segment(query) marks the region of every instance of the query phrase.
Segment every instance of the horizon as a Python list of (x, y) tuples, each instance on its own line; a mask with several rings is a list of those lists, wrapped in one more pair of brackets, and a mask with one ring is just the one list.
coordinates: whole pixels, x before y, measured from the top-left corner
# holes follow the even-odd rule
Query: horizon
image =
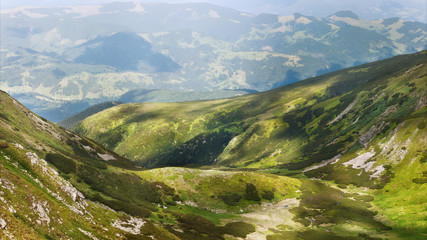
[(396, 17), (409, 21), (415, 21), (427, 23), (427, 5), (424, 0), (414, 0), (402, 2), (398, 2), (391, 0), (351, 0), (347, 1), (327, 0), (321, 2), (313, 0), (289, 0), (285, 1), (269, 0), (265, 1), (251, 0), (247, 1), (237, 0), (168, 0), (160, 1), (140, 0), (136, 1), (128, 0), (95, 0), (89, 1), (77, 0), (63, 1), (43, 0), (35, 2), (28, 0), (20, 0), (16, 1), (8, 0), (2, 0), (0, 4), (1, 11), (23, 7), (57, 7), (80, 6), (93, 6), (117, 2), (165, 3), (174, 4), (197, 3), (207, 3), (233, 9), (240, 11), (258, 15), (263, 13), (287, 16), (297, 13), (309, 16), (320, 17), (326, 17), (340, 11), (350, 11), (362, 18), (371, 20), (376, 19), (384, 19)]

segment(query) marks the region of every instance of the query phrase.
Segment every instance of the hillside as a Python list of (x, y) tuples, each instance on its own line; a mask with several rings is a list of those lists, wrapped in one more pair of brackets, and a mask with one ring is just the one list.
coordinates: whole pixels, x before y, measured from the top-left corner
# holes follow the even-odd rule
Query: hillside
[(78, 103), (74, 104), (65, 104), (59, 108), (64, 109), (68, 105), (77, 106), (73, 111), (68, 111), (68, 114), (62, 117), (71, 116), (58, 122), (59, 125), (68, 129), (72, 128), (81, 121), (89, 116), (108, 108), (115, 106), (122, 103), (132, 103), (155, 102), (179, 102), (188, 101), (205, 100), (227, 98), (243, 95), (256, 92), (252, 90), (220, 90), (205, 92), (187, 91), (169, 90), (134, 89), (128, 92), (119, 97), (117, 101), (109, 101), (93, 105), (73, 115), (72, 114), (78, 109)]
[[(34, 114), (4, 92), (0, 92), (0, 169), (1, 173), (0, 182), (0, 201), (2, 202), (0, 214), (0, 239), (56, 239), (61, 238), (84, 239), (126, 239), (132, 233), (137, 232), (143, 234), (149, 233), (157, 237), (168, 236), (168, 232), (162, 228), (154, 225), (140, 217), (134, 217), (125, 213), (116, 211), (102, 204), (93, 201), (93, 196), (98, 192), (93, 187), (100, 179), (90, 182), (87, 177), (82, 180), (84, 175), (98, 173), (114, 166), (130, 169), (136, 169), (129, 161), (93, 143), (51, 123)], [(115, 175), (117, 179), (132, 177), (128, 174), (120, 173)], [(109, 206), (119, 210), (135, 213), (104, 202)], [(109, 195), (114, 196), (115, 190), (110, 190)], [(110, 199), (118, 204), (120, 200)]]
[[(234, 172), (225, 173), (200, 170), (196, 172), (189, 169), (168, 169), (169, 174), (186, 172), (200, 175), (199, 180), (208, 182), (212, 179), (232, 179), (227, 190), (220, 181), (215, 186), (215, 191), (208, 189), (195, 192), (189, 188), (193, 181), (191, 177), (179, 180), (181, 185), (186, 184), (183, 188), (175, 189), (176, 184), (170, 183), (171, 177), (166, 180), (158, 179), (158, 174), (136, 167), (129, 161), (89, 140), (47, 121), (31, 112), (4, 92), (0, 92), (0, 172), (0, 200), (3, 204), (0, 208), (0, 239), (55, 239), (60, 238), (85, 239), (224, 239), (223, 235), (238, 236), (242, 237), (257, 231), (251, 222), (235, 221), (241, 210), (245, 213), (261, 208), (258, 204), (270, 204), (297, 196), (300, 184), (299, 180), (259, 173), (249, 174)], [(245, 184), (253, 188), (248, 197), (232, 201), (232, 209), (219, 197), (207, 197), (206, 193), (222, 195), (243, 185), (242, 189), (235, 194), (245, 193)], [(264, 198), (258, 198), (258, 194), (269, 193)], [(279, 192), (273, 193), (271, 188), (283, 189)], [(206, 200), (202, 206), (198, 206), (198, 200)], [(226, 222), (219, 221), (227, 218)]]
[[(332, 73), (266, 92), (247, 95), (235, 98), (201, 102), (124, 104), (107, 110), (87, 118), (74, 130), (99, 142), (111, 149), (145, 166), (181, 165), (197, 163), (225, 165), (239, 167), (271, 167), (284, 164), (289, 167), (293, 164), (298, 169), (335, 156), (354, 145), (354, 149), (365, 147), (380, 131), (390, 131), (401, 123), (403, 117), (421, 108), (424, 103), (425, 87), (422, 83), (425, 64), (426, 51), (417, 54), (401, 56)], [(359, 139), (372, 130), (371, 136)], [(409, 72), (414, 72), (411, 78), (407, 77)], [(279, 152), (287, 152), (285, 157)], [(300, 152), (306, 153), (303, 157)]]
[(144, 73), (161, 72), (171, 72), (179, 70), (179, 65), (169, 58), (159, 53), (153, 52), (151, 49), (151, 44), (146, 41), (135, 33), (121, 32), (105, 37), (100, 37), (70, 49), (65, 52), (67, 59), (79, 63), (94, 65), (104, 65), (113, 67), (120, 71), (132, 70)]
[[(221, 100), (164, 104), (160, 103), (126, 104), (111, 108), (87, 118), (74, 129), (78, 132), (96, 141), (141, 165), (148, 167), (171, 166), (195, 166), (218, 169), (224, 168), (254, 170), (263, 169), (264, 172), (290, 176), (304, 176), (325, 181), (350, 192), (364, 193), (379, 214), (375, 219), (382, 219), (403, 237), (409, 236), (407, 231), (418, 233), (411, 237), (422, 239), (420, 234), (427, 234), (423, 203), (426, 190), (426, 158), (427, 154), (426, 107), (426, 51), (411, 55), (404, 55), (381, 61), (331, 73), (266, 92)], [(333, 213), (319, 213), (315, 203), (311, 203), (312, 212), (300, 212), (302, 219), (311, 219), (317, 227), (324, 226), (323, 219)], [(334, 212), (338, 222), (351, 217), (343, 213)], [(342, 227), (343, 232), (351, 231)]]
[[(358, 147), (343, 153), (335, 164), (307, 168), (303, 171), (290, 172), (290, 166), (283, 165), (258, 171), (241, 171), (237, 168), (225, 168), (232, 163), (239, 166), (239, 161), (220, 161), (216, 169), (171, 167), (146, 170), (135, 167), (131, 162), (90, 140), (57, 126), (34, 114), (4, 92), (0, 92), (0, 200), (5, 204), (0, 207), (0, 238), (31, 239), (53, 239), (60, 238), (83, 239), (229, 239), (362, 239), (423, 239), (427, 233), (424, 213), (425, 173), (426, 169), (425, 92), (425, 52), (414, 55), (404, 56), (327, 75), (268, 92), (222, 100), (168, 104), (140, 104), (120, 105), (94, 115), (94, 117), (124, 107), (160, 107), (158, 112), (133, 117), (135, 130), (139, 121), (157, 116), (157, 124), (163, 124), (161, 118), (162, 110), (173, 118), (186, 116), (190, 105), (194, 108), (193, 116), (211, 111), (234, 110), (230, 106), (256, 100), (261, 107), (245, 105), (246, 115), (234, 115), (252, 120), (241, 125), (229, 122), (228, 114), (212, 114), (216, 117), (208, 122), (216, 134), (205, 132), (211, 136), (227, 136), (227, 132), (238, 133), (240, 127), (248, 126), (245, 131), (252, 133), (251, 137), (260, 139), (252, 142), (267, 145), (266, 141), (274, 142), (274, 138), (284, 138), (270, 130), (270, 138), (262, 131), (263, 124), (276, 116), (285, 121), (287, 114), (302, 114), (301, 109), (335, 101), (330, 110), (339, 105), (339, 101), (348, 91), (368, 95), (373, 91), (377, 97), (369, 104), (377, 104), (387, 93), (400, 92), (390, 96), (391, 106), (387, 112), (392, 114), (395, 124), (366, 143), (366, 148)], [(309, 103), (296, 97), (298, 89), (304, 89), (306, 98), (323, 84), (328, 82), (321, 101)], [(350, 111), (329, 125), (337, 127), (351, 115)], [(215, 146), (215, 138), (210, 137), (199, 143)], [(393, 105), (402, 105), (403, 112), (390, 110)], [(201, 153), (195, 143), (186, 149)], [(347, 99), (337, 115), (353, 101)], [(236, 138), (242, 147), (251, 142)], [(349, 71), (357, 76), (345, 79)], [(288, 96), (294, 103), (283, 104)], [(119, 116), (112, 116), (109, 120), (120, 121)], [(110, 122), (103, 127), (109, 127), (119, 122)], [(301, 104), (299, 107), (287, 108), (291, 104)], [(377, 131), (364, 123), (371, 133)], [(262, 109), (270, 103), (276, 107)], [(253, 124), (261, 127), (252, 132)], [(418, 109), (414, 110), (412, 105), (415, 101)], [(237, 148), (232, 153), (243, 153)], [(324, 114), (330, 111), (325, 105)], [(176, 122), (177, 131), (182, 129)], [(199, 119), (199, 126), (205, 123)]]
[[(4, 92), (0, 92), (0, 172), (0, 201), (5, 204), (0, 206), (0, 239), (55, 239), (60, 238), (83, 239), (249, 239), (270, 238), (286, 224), (288, 233), (308, 239), (315, 234), (322, 234), (321, 230), (314, 230), (301, 219), (292, 219), (292, 209), (303, 209), (304, 205), (299, 204), (303, 193), (307, 192), (309, 197), (315, 197), (321, 191), (328, 191), (328, 204), (336, 201), (338, 190), (306, 180), (302, 181), (297, 179), (263, 173), (187, 169), (183, 168), (169, 168), (150, 170), (136, 169), (130, 162), (90, 141), (38, 117)], [(363, 210), (367, 206), (364, 200), (359, 199), (348, 202), (361, 204), (358, 209), (369, 214), (355, 222), (378, 229), (386, 227), (372, 218), (374, 214), (369, 210)], [(323, 233), (324, 237), (344, 236), (352, 238), (355, 233)], [(266, 225), (261, 219), (274, 216), (275, 221)], [(368, 234), (376, 234), (373, 230), (367, 229)], [(287, 215), (289, 219), (280, 219)], [(335, 226), (343, 226), (341, 222)]]
[(320, 18), (295, 13), (287, 16), (268, 14), (254, 15), (205, 3), (173, 4), (129, 2), (90, 6), (51, 8), (25, 8), (1, 10), (1, 58), (2, 78), (0, 88), (21, 101), (35, 94), (39, 96), (38, 105), (28, 107), (55, 122), (65, 118), (66, 112), (57, 111), (67, 100), (89, 105), (115, 100), (124, 93), (137, 89), (152, 89), (197, 91), (202, 92), (227, 89), (246, 89), (264, 91), (332, 71), (401, 54), (423, 51), (427, 45), (426, 24), (398, 19), (365, 20), (350, 12), (341, 12)]
[(79, 122), (92, 115), (101, 111), (117, 105), (121, 104), (121, 102), (105, 102), (103, 103), (97, 104), (87, 108), (84, 110), (74, 115), (59, 122), (58, 121), (58, 125), (63, 127), (69, 129), (73, 127)]

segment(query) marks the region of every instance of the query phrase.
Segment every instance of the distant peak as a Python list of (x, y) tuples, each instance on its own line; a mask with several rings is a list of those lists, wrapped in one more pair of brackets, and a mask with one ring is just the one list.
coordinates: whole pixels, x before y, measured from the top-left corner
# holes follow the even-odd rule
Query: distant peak
[(345, 11), (339, 11), (334, 14), (333, 14), (330, 16), (344, 17), (356, 19), (360, 19), (359, 16), (352, 12), (352, 11), (347, 10)]
[(296, 19), (300, 17), (306, 17), (304, 15), (298, 12), (294, 13), (293, 15), (295, 18)]

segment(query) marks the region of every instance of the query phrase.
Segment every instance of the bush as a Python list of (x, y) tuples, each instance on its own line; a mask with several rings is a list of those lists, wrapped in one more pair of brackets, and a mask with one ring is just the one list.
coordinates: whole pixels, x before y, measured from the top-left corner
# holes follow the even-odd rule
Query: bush
[(258, 192), (255, 185), (251, 183), (247, 184), (246, 183), (246, 188), (244, 197), (246, 200), (255, 201), (260, 201), (261, 199), (258, 194)]
[(424, 122), (420, 122), (417, 126), (418, 129), (424, 129), (426, 127), (426, 123)]
[(374, 200), (374, 197), (370, 195), (359, 195), (355, 197), (354, 196), (355, 200), (360, 200), (366, 202), (370, 202)]
[(133, 216), (137, 216), (145, 218), (149, 217), (151, 215), (151, 211), (141, 206), (137, 206), (135, 203), (131, 203), (119, 200), (114, 200), (110, 201), (107, 201), (103, 203), (115, 210), (125, 212)]
[(230, 206), (237, 206), (238, 204), (238, 203), (242, 197), (239, 195), (235, 193), (231, 194), (221, 195), (218, 197), (224, 201), (224, 203), (225, 203)]
[(313, 111), (313, 115), (317, 118), (318, 117), (324, 113), (324, 109), (325, 108), (321, 107), (319, 108), (318, 108)]
[(425, 177), (423, 178), (416, 178), (412, 179), (413, 182), (418, 184), (422, 184), (427, 183), (427, 178)]
[(3, 142), (0, 144), (0, 148), (8, 148), (9, 147), (8, 143), (4, 142)]
[(243, 222), (233, 222), (225, 225), (223, 228), (224, 233), (227, 234), (235, 236), (235, 237), (246, 238), (247, 235), (256, 231), (255, 227), (253, 225)]
[(76, 172), (77, 165), (73, 160), (66, 157), (60, 154), (56, 153), (47, 153), (45, 159), (46, 157), (46, 160), (57, 168), (62, 172), (67, 174)]
[(266, 190), (262, 196), (263, 199), (270, 200), (274, 199), (274, 194), (273, 192), (268, 190), (267, 192)]

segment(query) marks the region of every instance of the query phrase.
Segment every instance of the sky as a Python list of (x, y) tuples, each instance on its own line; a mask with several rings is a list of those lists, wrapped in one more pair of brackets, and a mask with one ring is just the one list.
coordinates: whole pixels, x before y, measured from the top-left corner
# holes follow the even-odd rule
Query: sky
[[(350, 10), (365, 19), (374, 19), (395, 17), (399, 17), (406, 20), (427, 22), (427, 0), (162, 0), (158, 1), (152, 0), (138, 0), (141, 2), (164, 2), (173, 3), (196, 2), (206, 2), (239, 10), (255, 14), (266, 13), (272, 13), (282, 15), (290, 15), (296, 12), (317, 17), (325, 17), (341, 10)], [(136, 0), (0, 0), (0, 5), (1, 9), (5, 9), (26, 6), (37, 6), (46, 7), (61, 6), (84, 5), (99, 5), (111, 2), (128, 2)]]

